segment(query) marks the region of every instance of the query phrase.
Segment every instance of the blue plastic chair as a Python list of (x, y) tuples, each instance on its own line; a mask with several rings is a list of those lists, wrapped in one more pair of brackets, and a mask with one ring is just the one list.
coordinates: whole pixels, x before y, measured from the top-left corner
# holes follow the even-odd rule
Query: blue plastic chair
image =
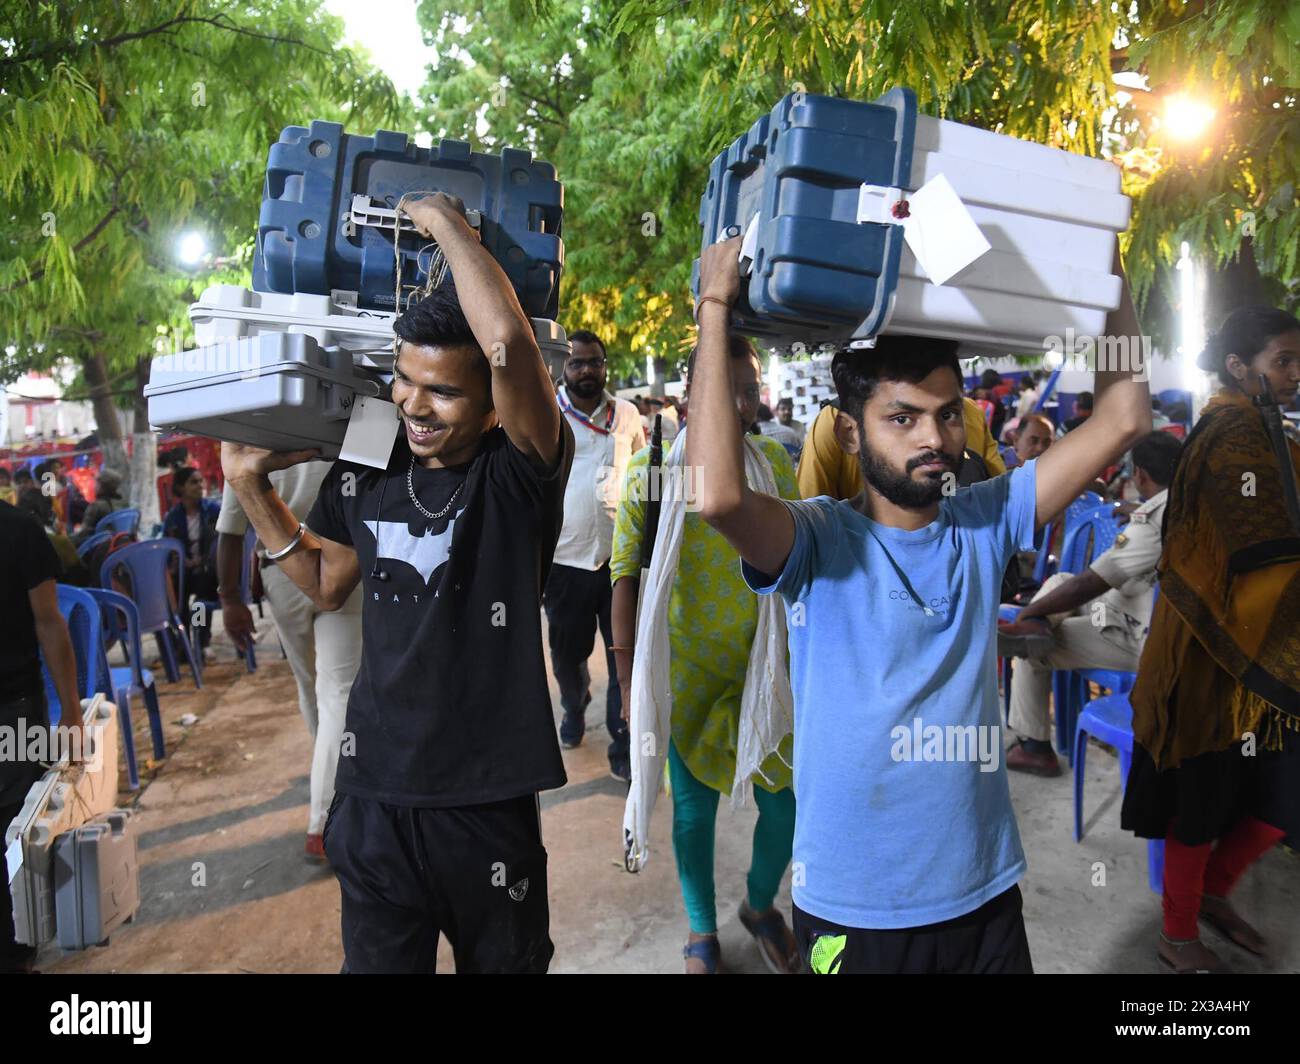
[[(1114, 747), (1118, 753), (1122, 785), (1126, 787), (1131, 762), (1134, 739), (1132, 725), (1132, 706), (1129, 697), (1136, 679), (1136, 674), (1115, 672), (1108, 670), (1081, 670), (1084, 674), (1108, 676), (1115, 689), (1114, 693), (1086, 703), (1078, 714), (1073, 736), (1072, 751), (1074, 794), (1074, 836), (1076, 843), (1083, 838), (1083, 799), (1087, 741), (1089, 734)], [(1148, 840), (1148, 874), (1150, 887), (1154, 892), (1163, 893), (1164, 840)], [(1153, 590), (1152, 606), (1153, 612), (1159, 595), (1158, 583)]]
[[(1074, 744), (1074, 839), (1081, 842), (1083, 835), (1083, 799), (1087, 741), (1090, 735), (1114, 747), (1118, 753), (1122, 786), (1126, 787), (1133, 751), (1132, 708), (1128, 694), (1116, 694), (1094, 700), (1084, 707), (1077, 721)], [(1161, 893), (1163, 888), (1164, 840), (1148, 840), (1148, 880), (1151, 891)]]
[(1058, 571), (1067, 572), (1073, 571), (1060, 564), (1060, 559), (1050, 554), (1051, 545), (1057, 528), (1063, 523), (1064, 531), (1061, 558), (1065, 557), (1065, 546), (1069, 539), (1070, 532), (1082, 516), (1104, 504), (1102, 498), (1094, 492), (1084, 492), (1060, 515), (1042, 528), (1042, 548), (1038, 551), (1035, 563), (1033, 579), (1040, 586), (1048, 577)]
[(125, 532), (134, 535), (138, 529), (140, 518), (140, 510), (132, 508), (126, 508), (109, 513), (99, 520), (94, 529), (96, 533), (106, 531), (112, 533)]
[(1091, 561), (1113, 545), (1121, 528), (1115, 519), (1117, 504), (1099, 503), (1094, 507), (1081, 510), (1068, 518), (1065, 538), (1062, 548), (1059, 571), (1074, 574), (1080, 573), (1089, 566)]
[[(1087, 696), (1087, 683), (1083, 673), (1088, 672), (1089, 678), (1115, 693), (1124, 693), (1132, 688), (1127, 674), (1104, 670), (1081, 670), (1072, 672), (1056, 671), (1053, 675), (1053, 697), (1056, 721), (1056, 744), (1058, 749), (1072, 759), (1074, 727), (1080, 706)], [(1120, 528), (1115, 519), (1116, 507), (1112, 504), (1103, 504), (1076, 516), (1073, 526), (1067, 532), (1062, 551), (1061, 572), (1080, 573), (1098, 556), (1114, 544)]]
[(194, 654), (184, 626), (170, 595), (171, 561), (175, 561), (177, 573), (177, 602), (184, 602), (184, 548), (179, 541), (169, 537), (126, 545), (106, 558), (100, 573), (101, 585), (115, 591), (114, 578), (124, 578), (138, 612), (139, 633), (155, 635), (169, 681), (178, 682), (180, 678), (173, 642), (178, 640), (189, 663), (196, 688), (202, 688), (201, 668)]
[[(1062, 545), (1062, 558), (1066, 555), (1066, 546), (1070, 541), (1070, 530), (1079, 523), (1080, 517), (1104, 505), (1100, 496), (1092, 492), (1085, 492), (1068, 506), (1064, 513), (1046, 524), (1040, 532), (1042, 546), (1037, 552), (1032, 579), (1040, 587), (1048, 577), (1058, 570), (1057, 559), (1049, 553), (1053, 537), (1060, 522), (1064, 521), (1065, 539)], [(1003, 658), (1002, 663), (1002, 674), (1005, 711), (1009, 719), (1012, 664), (1010, 658)], [(998, 619), (1006, 621), (1016, 620), (1020, 606), (1004, 605), (999, 608)], [(1064, 749), (1064, 740), (1058, 738), (1058, 746)], [(1059, 572), (1073, 572), (1060, 565)]]
[(138, 613), (135, 603), (121, 592), (96, 588), (87, 590), (100, 604), (101, 610), (110, 612), (120, 619), (124, 648), (128, 662), (127, 666), (109, 667), (106, 655), (104, 661), (114, 701), (121, 716), (128, 753), (128, 767), (133, 789), (139, 785), (135, 773), (134, 735), (130, 731), (130, 698), (137, 693), (143, 696), (149, 720), (153, 754), (157, 761), (166, 756), (165, 743), (158, 696), (152, 671), (144, 667)]
[(103, 531), (94, 533), (81, 543), (77, 548), (78, 557), (84, 562), (87, 557), (98, 545), (111, 539), (114, 533), (110, 531)]
[[(100, 610), (97, 603), (84, 590), (59, 583), (56, 587), (59, 609), (68, 627), (76, 663), (78, 696), (83, 699), (92, 698), (97, 691), (98, 665), (96, 650), (100, 646), (101, 630)], [(42, 652), (41, 661), (47, 699), (48, 715), (51, 726), (57, 726), (63, 708)]]

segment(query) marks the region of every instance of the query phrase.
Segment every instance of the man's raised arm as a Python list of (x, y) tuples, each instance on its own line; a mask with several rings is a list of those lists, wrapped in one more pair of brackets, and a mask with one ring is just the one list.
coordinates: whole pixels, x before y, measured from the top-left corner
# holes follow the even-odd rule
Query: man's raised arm
[(554, 390), (531, 325), (504, 271), (480, 242), (477, 232), (466, 221), (462, 200), (439, 192), (430, 197), (409, 203), (404, 209), (419, 230), (438, 244), (450, 267), (463, 313), (491, 366), (493, 402), (501, 424), (512, 444), (542, 470), (553, 470), (560, 452), (561, 417)]
[[(279, 453), (224, 441), (220, 449), (223, 472), (267, 552), (275, 553), (290, 544), (298, 534), (299, 522), (270, 482), (268, 473), (317, 457), (316, 450)], [(315, 535), (304, 528), (298, 544), (276, 563), (318, 608), (328, 611), (339, 609), (359, 582), (360, 571), (356, 553), (351, 547)]]
[(790, 512), (779, 499), (751, 491), (744, 476), (743, 427), (739, 425), (729, 366), (728, 329), (731, 308), (739, 293), (740, 280), (738, 264), (740, 237), (706, 247), (701, 259), (698, 346), (690, 388), (690, 410), (686, 446), (686, 462), (694, 471), (701, 517), (720, 532), (752, 567), (769, 576), (780, 574), (794, 543), (794, 523)]
[(1152, 411), (1147, 378), (1146, 351), (1117, 247), (1114, 258), (1114, 270), (1122, 280), (1121, 302), (1106, 318), (1106, 335), (1098, 338), (1093, 415), (1058, 441), (1036, 461), (1036, 519), (1040, 527), (1058, 515), (1108, 467), (1118, 460), (1136, 441), (1152, 430)]

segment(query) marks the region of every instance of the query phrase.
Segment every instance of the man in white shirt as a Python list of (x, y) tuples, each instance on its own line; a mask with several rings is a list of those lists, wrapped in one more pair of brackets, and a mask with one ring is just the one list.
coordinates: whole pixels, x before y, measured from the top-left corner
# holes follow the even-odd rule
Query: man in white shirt
[[(323, 828), (334, 794), (334, 783), (350, 691), (360, 663), (362, 591), (359, 583), (340, 610), (324, 613), (272, 562), (262, 561), (262, 585), (298, 688), (299, 707), (314, 742), (310, 779), (310, 806), (305, 853), (312, 860), (324, 861)], [(237, 646), (247, 647), (255, 633), (253, 619), (242, 598), (240, 584), (243, 538), (249, 522), (231, 486), (226, 485), (217, 522), (219, 591), (225, 629)], [(271, 482), (299, 521), (304, 521), (333, 463), (313, 460), (270, 473)]]
[(1169, 433), (1154, 431), (1133, 445), (1134, 484), (1144, 500), (1114, 544), (1079, 574), (1057, 574), (1048, 580), (1014, 623), (999, 624), (998, 647), (1001, 656), (1028, 658), (1015, 663), (1012, 676), (1009, 727), (1019, 740), (1006, 755), (1007, 769), (1051, 777), (1063, 771), (1051, 744), (1048, 705), (1053, 670), (1093, 668), (1135, 672), (1150, 623), (1156, 569), (1162, 547), (1161, 526), (1167, 494), (1181, 450), (1181, 443)]
[(792, 428), (777, 421), (769, 407), (764, 404), (759, 404), (757, 426), (760, 433), (773, 438), (785, 447), (796, 462), (803, 443), (803, 437)]
[(787, 396), (779, 399), (776, 408), (776, 416), (778, 423), (790, 429), (799, 435), (801, 442), (806, 433), (803, 423), (793, 418), (793, 399)]
[(647, 444), (639, 410), (632, 404), (606, 392), (606, 354), (603, 342), (592, 332), (581, 330), (570, 334), (571, 352), (564, 365), (563, 383), (557, 391), (557, 401), (575, 436), (575, 449), (564, 501), (564, 520), (542, 601), (547, 617), (552, 668), (560, 691), (563, 714), (559, 737), (565, 749), (579, 746), (585, 730), (585, 709), (591, 698), (587, 661), (593, 651), (597, 626), (605, 645), (609, 680), (606, 699), (606, 725), (611, 739), (608, 752), (612, 776), (630, 782), (628, 737), (614, 655), (611, 622), (612, 591), (609, 568), (618, 495), (630, 457)]

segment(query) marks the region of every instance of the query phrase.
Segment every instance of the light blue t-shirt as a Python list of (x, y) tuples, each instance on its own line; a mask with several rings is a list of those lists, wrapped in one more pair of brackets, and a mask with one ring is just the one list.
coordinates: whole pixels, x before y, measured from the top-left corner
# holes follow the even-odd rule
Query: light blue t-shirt
[(1008, 474), (964, 488), (942, 501), (937, 520), (914, 532), (882, 525), (830, 497), (787, 503), (795, 521), (792, 553), (775, 581), (744, 565), (746, 580), (757, 593), (781, 592), (786, 602), (795, 708), (794, 767), (796, 822), (793, 857), (793, 899), (804, 912), (844, 926), (874, 929), (914, 927), (959, 917), (1015, 885), (1026, 868), (1005, 775), (996, 673), (996, 617), (1003, 572), (1015, 551), (1034, 549), (1036, 507), (1034, 460)]

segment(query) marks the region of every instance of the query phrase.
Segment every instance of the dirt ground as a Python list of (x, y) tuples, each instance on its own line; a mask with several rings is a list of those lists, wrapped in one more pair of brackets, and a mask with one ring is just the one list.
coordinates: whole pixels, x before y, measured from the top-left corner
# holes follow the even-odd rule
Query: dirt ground
[[(202, 691), (188, 678), (160, 687), (168, 755), (160, 765), (141, 763), (142, 790), (128, 792), (123, 769), (120, 803), (137, 811), (142, 905), (135, 922), (116, 931), (108, 945), (65, 956), (54, 946), (44, 949), (38, 964), (46, 972), (338, 972), (342, 962), (339, 889), (329, 869), (304, 859), (310, 741), (297, 707), (295, 683), (274, 637), (268, 611), (256, 674), (248, 675), (219, 628), (213, 645), (219, 661), (205, 669)], [(554, 972), (679, 972), (686, 929), (670, 844), (670, 799), (664, 797), (654, 817), (651, 862), (635, 877), (622, 869), (620, 838), (625, 786), (609, 776), (605, 756), (603, 656), (592, 657), (593, 698), (584, 745), (564, 754), (570, 784), (542, 796), (544, 842), (548, 850)], [(1153, 972), (1160, 899), (1146, 888), (1145, 846), (1118, 828), (1119, 775), (1114, 757), (1095, 746), (1087, 761), (1087, 835), (1081, 845), (1071, 841), (1072, 787), (1069, 775), (1051, 781), (1012, 775), (1012, 793), (1031, 870), (1021, 885), (1034, 966), (1041, 972)], [(1247, 877), (1238, 891), (1240, 908), (1279, 945), (1277, 959), (1267, 966), (1207, 933), (1206, 941), (1239, 970), (1300, 971), (1300, 860), (1275, 849)], [(724, 971), (757, 973), (765, 970), (735, 913), (743, 894), (754, 815), (752, 809), (731, 810), (724, 800), (718, 818), (717, 889)], [(146, 716), (138, 699), (133, 708), (138, 751), (149, 751)], [(451, 953), (442, 942), (438, 970), (452, 971)], [(778, 905), (789, 914), (788, 874)], [(199, 718), (191, 727), (178, 723), (187, 712)]]

